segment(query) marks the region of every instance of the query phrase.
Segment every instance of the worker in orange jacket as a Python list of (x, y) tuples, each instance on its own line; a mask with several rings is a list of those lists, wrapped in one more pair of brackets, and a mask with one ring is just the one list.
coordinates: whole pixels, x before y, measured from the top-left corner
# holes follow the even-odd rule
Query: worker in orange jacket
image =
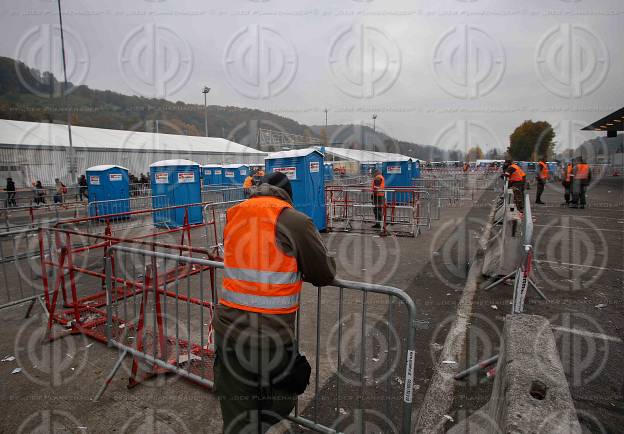
[(526, 174), (520, 167), (520, 166), (510, 160), (506, 160), (503, 169), (503, 177), (508, 178), (508, 188), (512, 189), (514, 196), (514, 201), (518, 210), (522, 212), (524, 209), (524, 193), (526, 178)]
[(585, 208), (586, 202), (586, 191), (587, 187), (591, 181), (591, 170), (588, 164), (584, 162), (583, 158), (581, 156), (576, 158), (573, 173), (572, 199), (569, 207), (576, 208), (578, 207)]
[(544, 160), (545, 159), (541, 159), (538, 163), (537, 181), (536, 198), (535, 204), (545, 204), (541, 200), (542, 195), (545, 187), (545, 185), (548, 180), (550, 176), (548, 166)]
[(214, 330), (216, 357), (214, 364), (215, 388), (222, 413), (225, 433), (263, 433), (290, 413), (294, 407), (297, 394), (303, 393), (309, 381), (310, 367), (305, 358), (299, 354), (295, 334), (295, 322), (304, 280), (317, 287), (332, 283), (335, 276), (335, 263), (328, 253), (311, 218), (293, 208), (291, 183), (284, 174), (275, 172), (265, 177), (262, 184), (253, 189), (250, 198), (228, 210), (224, 236), (224, 277), (212, 324)]
[(371, 188), (372, 190), (372, 194), (373, 210), (375, 218), (375, 224), (371, 227), (378, 229), (382, 228), (382, 223), (384, 220), (385, 190), (385, 180), (383, 176), (380, 171), (375, 169), (373, 172), (373, 179)]
[(254, 179), (253, 172), (250, 172), (248, 176), (244, 179), (243, 185), (244, 193), (245, 197), (249, 197), (252, 188), (254, 184)]
[(568, 162), (564, 168), (563, 173), (562, 180), (562, 184), (564, 188), (564, 198), (565, 202), (561, 205), (565, 206), (569, 206), (571, 198), (572, 190), (572, 182), (574, 174), (574, 167), (572, 162)]

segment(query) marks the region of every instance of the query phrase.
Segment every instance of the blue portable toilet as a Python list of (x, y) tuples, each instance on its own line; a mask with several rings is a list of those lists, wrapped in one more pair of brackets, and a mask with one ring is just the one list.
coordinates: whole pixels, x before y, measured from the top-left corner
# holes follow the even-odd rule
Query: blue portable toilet
[[(152, 201), (154, 209), (162, 207), (164, 197), (168, 206), (174, 206), (201, 203), (201, 172), (199, 163), (188, 160), (178, 159), (180, 160), (163, 160), (150, 165), (150, 177), (153, 197)], [(153, 218), (155, 226), (178, 227), (183, 226), (186, 208), (181, 207), (173, 209), (154, 212)], [(188, 207), (188, 224), (202, 224), (202, 210), (201, 206)]]
[(246, 177), (248, 176), (250, 170), (248, 165), (240, 164), (227, 164), (222, 167), (223, 171), (222, 178), (222, 184), (229, 185), (242, 186)]
[(324, 179), (327, 183), (334, 180), (334, 176), (333, 165), (330, 163), (325, 163), (324, 166)]
[(129, 195), (129, 178), (128, 169), (117, 165), (99, 165), (91, 167), (86, 170), (86, 174), (88, 193), (88, 212), (89, 216), (97, 216), (122, 213), (130, 211)]
[(412, 175), (412, 179), (419, 178), (420, 178), (421, 175), (420, 162), (418, 159), (415, 159), (412, 163), (412, 172), (411, 177)]
[(201, 167), (202, 175), (203, 185), (220, 185), (223, 183), (222, 176), (223, 170), (222, 165), (218, 164), (208, 164)]
[(412, 177), (412, 160), (406, 156), (404, 160), (398, 157), (392, 161), (384, 161), (382, 164), (382, 174), (384, 177), (386, 187), (407, 187), (412, 185), (411, 179)]
[(307, 215), (311, 218), (318, 230), (324, 230), (326, 226), (326, 213), (324, 183), (324, 155), (316, 149), (301, 149), (271, 153), (265, 160), (265, 173), (282, 172), (288, 177), (291, 183), (293, 195), (293, 203), (296, 209)]

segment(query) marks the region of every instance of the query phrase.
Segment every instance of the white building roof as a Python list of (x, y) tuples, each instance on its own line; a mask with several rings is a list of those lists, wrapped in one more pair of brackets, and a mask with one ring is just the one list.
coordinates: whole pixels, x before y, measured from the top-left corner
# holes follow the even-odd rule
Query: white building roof
[[(252, 154), (261, 157), (267, 154), (257, 150), (223, 138), (180, 135), (96, 128), (76, 126), (72, 126), (72, 140), (74, 148), (146, 150), (176, 152), (193, 152), (227, 154)], [(7, 120), (0, 120), (0, 144), (9, 145), (69, 147), (67, 125)]]
[(307, 148), (303, 149), (300, 149), (284, 151), (270, 153), (265, 159), (295, 158), (294, 157), (306, 156), (312, 153), (317, 152), (322, 155), (322, 154), (318, 149), (312, 148)]
[(250, 165), (246, 164), (226, 164), (221, 167), (225, 168), (229, 168), (234, 169), (242, 167), (247, 167)]
[(122, 166), (116, 165), (98, 165), (86, 169), (86, 171), (90, 171), (94, 172), (99, 171), (105, 171), (114, 168), (119, 168), (128, 171), (128, 169)]
[(338, 157), (363, 163), (392, 162), (401, 161), (416, 160), (406, 156), (401, 154), (381, 152), (357, 149), (349, 149), (333, 147), (325, 147), (325, 152)]
[(190, 160), (182, 159), (172, 159), (170, 160), (164, 160), (156, 162), (151, 164), (150, 167), (161, 167), (166, 166), (164, 167), (177, 166), (199, 166), (199, 163)]

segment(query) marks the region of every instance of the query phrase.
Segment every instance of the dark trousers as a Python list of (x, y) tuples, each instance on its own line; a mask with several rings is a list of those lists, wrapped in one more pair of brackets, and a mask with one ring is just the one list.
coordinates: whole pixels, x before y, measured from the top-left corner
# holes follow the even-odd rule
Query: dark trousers
[(7, 197), (7, 207), (15, 207), (17, 206), (16, 199), (16, 193), (14, 192), (8, 192)]
[(224, 337), (215, 332), (215, 342), (216, 356), (214, 364), (215, 391), (220, 405), (224, 425), (223, 432), (227, 434), (245, 433), (250, 434), (262, 434), (278, 423), (294, 409), (297, 395), (277, 390), (271, 384), (271, 375), (278, 375), (286, 370), (293, 355), (293, 348), (278, 347), (267, 345), (259, 345), (251, 346), (236, 339), (229, 339), (225, 342)]
[(382, 224), (384, 215), (384, 210), (385, 198), (384, 196), (380, 196), (374, 195), (373, 198), (373, 202), (374, 208), (373, 210), (376, 224)]
[(579, 204), (582, 206), (586, 206), (586, 195), (587, 183), (580, 181), (575, 181), (572, 190), (572, 198), (571, 203), (575, 205)]
[(510, 182), (508, 187), (512, 189), (514, 197), (514, 201), (517, 209), (522, 212), (524, 209), (524, 193), (525, 183), (522, 181), (518, 181), (514, 182)]
[(571, 183), (567, 182), (565, 183), (563, 183), (564, 189), (564, 199), (566, 204), (569, 204), (571, 199), (571, 194), (572, 190)]
[(545, 186), (545, 181), (540, 179), (537, 180), (536, 195), (536, 202), (541, 202), (541, 197), (543, 193)]

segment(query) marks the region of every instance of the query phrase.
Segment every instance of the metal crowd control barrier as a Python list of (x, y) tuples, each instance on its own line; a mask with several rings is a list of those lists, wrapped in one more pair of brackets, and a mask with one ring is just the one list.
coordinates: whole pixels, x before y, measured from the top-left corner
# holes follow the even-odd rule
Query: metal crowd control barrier
[(6, 231), (38, 227), (43, 225), (52, 224), (64, 218), (76, 218), (85, 214), (85, 203), (80, 202), (74, 203), (50, 204), (3, 208), (0, 209), (0, 227)]
[(221, 203), (240, 201), (244, 200), (247, 196), (247, 191), (241, 186), (236, 186), (216, 185), (214, 186), (204, 186), (201, 191), (202, 202)]
[(355, 186), (368, 185), (372, 182), (372, 178), (367, 175), (360, 175), (358, 176), (343, 176), (345, 177), (336, 176), (333, 180), (326, 183), (326, 185), (331, 186)]
[(0, 281), (4, 288), (0, 293), (0, 310), (9, 307), (29, 301), (33, 302), (30, 306), (26, 316), (28, 316), (34, 303), (44, 295), (42, 281), (47, 281), (48, 277), (46, 273), (42, 271), (42, 261), (50, 255), (50, 241), (42, 229), (24, 229), (0, 233)]
[[(398, 188), (378, 190), (384, 194), (385, 201), (379, 206), (375, 205), (372, 200), (373, 190), (369, 188), (326, 186), (327, 230), (346, 231), (363, 230), (365, 224), (381, 224), (382, 234), (391, 233), (399, 235), (415, 236), (420, 233), (422, 228), (430, 229), (431, 225), (432, 213), (431, 195), (426, 191), (408, 188)], [(354, 223), (359, 223), (359, 228), (354, 227)], [(382, 216), (375, 216), (376, 212)]]
[(88, 202), (88, 216), (108, 215), (119, 214), (130, 211), (148, 210), (153, 209), (164, 208), (169, 206), (169, 201), (167, 195), (151, 196), (136, 195), (126, 199), (119, 199), (96, 201)]
[[(297, 405), (288, 419), (301, 426), (321, 433), (338, 433), (341, 427), (339, 423), (344, 411), (352, 403), (358, 431), (363, 433), (367, 410), (373, 411), (371, 401), (384, 406), (386, 417), (390, 418), (394, 410), (401, 419), (395, 432), (411, 433), (415, 352), (416, 307), (411, 298), (399, 289), (387, 286), (338, 280), (331, 287), (317, 288), (315, 300), (306, 300), (307, 296), (313, 297), (314, 292), (304, 287), (301, 306), (296, 319), (295, 335), (300, 351), (305, 352), (313, 367), (314, 388), (303, 414)], [(106, 333), (108, 345), (120, 349), (120, 355), (94, 399), (100, 398), (127, 356), (132, 356), (129, 387), (164, 372), (169, 371), (211, 389), (214, 384), (211, 319), (219, 297), (218, 284), (223, 263), (217, 261), (143, 250), (118, 245), (110, 248), (106, 258)], [(325, 392), (321, 387), (321, 359), (325, 353), (334, 367), (328, 375), (336, 379), (335, 388)], [(169, 280), (164, 279), (160, 269), (168, 270), (168, 264), (180, 265), (181, 269), (200, 270)], [(322, 335), (335, 333), (338, 350), (336, 360), (321, 349), (321, 341), (329, 343), (332, 339), (321, 339)], [(386, 336), (387, 348), (366, 344), (376, 332)], [(384, 369), (384, 377), (377, 381), (366, 374), (380, 358), (384, 359), (375, 367)], [(383, 401), (367, 399), (367, 391), (382, 387), (386, 396)], [(331, 400), (336, 412), (321, 412), (320, 400)], [(336, 325), (329, 333), (326, 326), (333, 309), (338, 311)], [(348, 315), (357, 313), (355, 330), (345, 330)], [(387, 319), (383, 319), (374, 312), (374, 308), (386, 310)], [(399, 336), (395, 327), (407, 329), (404, 337)], [(354, 353), (358, 353), (358, 359), (349, 365)], [(407, 318), (403, 318), (400, 306), (404, 306)], [(400, 395), (401, 409), (394, 405)], [(330, 305), (321, 306), (326, 297)], [(375, 321), (372, 330), (369, 318)], [(356, 337), (345, 344), (348, 335), (352, 338)], [(127, 288), (134, 288), (132, 293), (126, 292)], [(347, 376), (349, 370), (353, 377)]]

